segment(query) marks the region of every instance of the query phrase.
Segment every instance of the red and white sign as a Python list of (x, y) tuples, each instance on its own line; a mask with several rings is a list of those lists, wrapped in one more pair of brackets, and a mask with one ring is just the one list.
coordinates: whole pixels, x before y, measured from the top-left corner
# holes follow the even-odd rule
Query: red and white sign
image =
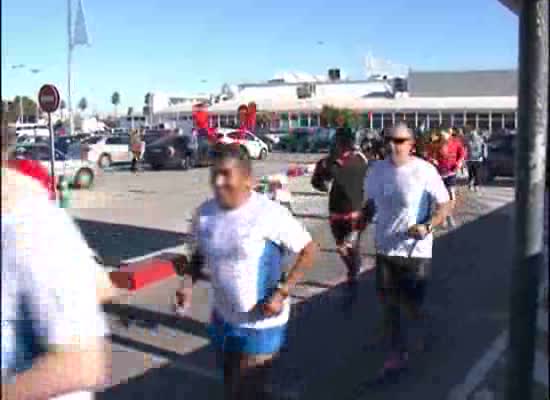
[(44, 111), (48, 113), (53, 113), (58, 109), (60, 102), (60, 97), (59, 93), (57, 89), (54, 85), (46, 84), (41, 87), (38, 97), (40, 108)]

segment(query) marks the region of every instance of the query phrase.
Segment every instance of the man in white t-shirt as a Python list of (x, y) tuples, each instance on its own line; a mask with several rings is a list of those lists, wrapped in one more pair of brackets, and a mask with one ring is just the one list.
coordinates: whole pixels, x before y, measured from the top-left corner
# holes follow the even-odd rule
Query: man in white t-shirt
[(385, 332), (390, 338), (391, 350), (382, 370), (383, 374), (403, 369), (407, 356), (407, 345), (400, 322), (400, 308), (404, 309), (412, 324), (419, 328), (423, 337), (424, 318), (421, 308), (424, 299), (426, 282), (431, 264), (433, 240), (432, 228), (443, 223), (450, 210), (449, 195), (442, 179), (433, 165), (411, 154), (415, 142), (413, 132), (404, 125), (397, 125), (385, 139), (392, 153), (372, 167), (367, 176), (364, 189), (366, 200), (364, 215), (367, 223), (376, 215), (375, 238), (377, 277), (377, 292), (384, 307), (384, 324)]
[[(192, 294), (192, 283), (197, 280), (202, 264), (210, 270), (212, 313), (210, 331), (212, 342), (223, 364), (225, 393), (226, 400), (264, 399), (264, 387), (273, 357), (278, 353), (284, 342), (290, 311), (289, 290), (313, 264), (315, 246), (310, 235), (299, 221), (293, 217), (288, 209), (252, 190), (253, 186), (250, 161), (241, 159), (239, 149), (227, 146), (217, 154), (211, 172), (211, 181), (215, 196), (201, 205), (194, 216), (192, 227), (192, 234), (195, 240), (195, 251), (191, 261), (191, 268), (185, 272), (181, 288), (176, 295), (176, 306), (189, 308)], [(284, 254), (289, 251), (298, 255), (285, 275)]]
[(91, 399), (94, 388), (107, 382), (109, 376), (107, 347), (104, 338), (107, 332), (106, 322), (100, 310), (96, 288), (97, 266), (86, 243), (68, 215), (49, 201), (47, 192), (30, 178), (2, 167), (2, 395), (2, 399), (29, 399), (40, 398)]
[(10, 144), (9, 132), (2, 128), (2, 166), (1, 170), (2, 208), (1, 227), (2, 231), (1, 330), (1, 400), (24, 399), (91, 399), (93, 389), (106, 383), (109, 377), (107, 346), (104, 339), (108, 328), (98, 305), (98, 296), (106, 294), (104, 282), (96, 287), (98, 267), (93, 258), (92, 253), (69, 216), (50, 201), (47, 191), (35, 180), (7, 167), (6, 163)]

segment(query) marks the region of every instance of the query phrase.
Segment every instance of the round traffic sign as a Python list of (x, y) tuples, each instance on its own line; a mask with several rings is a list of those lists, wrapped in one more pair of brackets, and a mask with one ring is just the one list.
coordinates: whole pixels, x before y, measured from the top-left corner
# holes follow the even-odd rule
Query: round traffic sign
[(41, 87), (38, 97), (40, 108), (44, 111), (48, 113), (53, 113), (58, 109), (60, 101), (60, 97), (59, 93), (57, 89), (54, 85), (46, 84)]

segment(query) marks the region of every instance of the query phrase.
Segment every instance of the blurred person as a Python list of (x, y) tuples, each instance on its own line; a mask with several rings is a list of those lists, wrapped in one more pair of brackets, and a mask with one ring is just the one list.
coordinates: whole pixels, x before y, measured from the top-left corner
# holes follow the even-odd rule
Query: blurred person
[(132, 155), (131, 172), (137, 172), (138, 168), (138, 162), (140, 161), (142, 152), (142, 139), (139, 129), (132, 129), (130, 132), (130, 150)]
[[(385, 138), (389, 146), (391, 154), (374, 166), (367, 176), (364, 183), (364, 191), (366, 199), (363, 211), (364, 223), (370, 223), (376, 217), (375, 236), (376, 262), (376, 286), (378, 295), (383, 307), (383, 323), (385, 335), (390, 343), (389, 353), (381, 371), (380, 378), (401, 370), (405, 367), (408, 359), (408, 353), (412, 341), (420, 351), (425, 347), (427, 338), (426, 316), (422, 309), (431, 267), (433, 239), (432, 228), (443, 223), (450, 210), (450, 198), (442, 179), (435, 168), (429, 163), (411, 154), (415, 141), (413, 132), (404, 125), (397, 125)], [(401, 321), (401, 310), (405, 311), (409, 321), (409, 334), (413, 333), (416, 338), (407, 340), (404, 327)]]
[(468, 185), (469, 189), (477, 192), (479, 190), (481, 170), (483, 163), (487, 156), (487, 145), (481, 135), (477, 131), (473, 130), (469, 132), (466, 138), (466, 146), (467, 152), (466, 163), (468, 170)]
[(67, 399), (92, 399), (92, 390), (107, 383), (109, 375), (108, 348), (104, 339), (107, 332), (107, 325), (98, 305), (97, 266), (85, 241), (68, 215), (49, 200), (47, 191), (37, 180), (22, 174), (7, 165), (10, 141), (3, 128), (2, 135), (2, 307), (1, 347), (2, 399), (8, 400), (60, 398)]
[(332, 233), (336, 243), (337, 250), (347, 269), (347, 280), (351, 288), (355, 288), (358, 274), (361, 266), (360, 241), (361, 234), (364, 229), (361, 223), (361, 212), (363, 200), (363, 183), (367, 169), (367, 160), (363, 153), (354, 149), (354, 138), (349, 128), (338, 128), (335, 137), (335, 145), (333, 153), (322, 161), (319, 167), (324, 170), (322, 179), (331, 182), (331, 187), (329, 195), (329, 220)]
[[(203, 266), (210, 270), (212, 306), (210, 330), (211, 340), (224, 374), (224, 391), (226, 400), (256, 400), (265, 398), (265, 387), (273, 360), (283, 346), (290, 312), (289, 291), (303, 276), (306, 270), (312, 267), (316, 247), (310, 235), (299, 221), (284, 207), (252, 190), (253, 184), (251, 161), (242, 159), (238, 148), (231, 146), (217, 146), (218, 151), (211, 169), (211, 183), (215, 197), (205, 202), (197, 209), (193, 219), (191, 232), (194, 239), (194, 250), (189, 269), (178, 268), (178, 272), (183, 278), (180, 289), (176, 293), (175, 304), (177, 312), (183, 312), (191, 306), (193, 285), (199, 277)], [(297, 255), (286, 274), (282, 263), (287, 250)]]
[[(456, 194), (457, 176), (464, 164), (466, 153), (464, 145), (460, 139), (453, 137), (451, 129), (443, 128), (440, 132), (440, 140), (435, 149), (434, 160), (436, 166), (448, 190), (451, 200), (451, 208), (453, 211), (456, 204)], [(456, 226), (451, 212), (447, 217), (447, 227), (451, 228)]]

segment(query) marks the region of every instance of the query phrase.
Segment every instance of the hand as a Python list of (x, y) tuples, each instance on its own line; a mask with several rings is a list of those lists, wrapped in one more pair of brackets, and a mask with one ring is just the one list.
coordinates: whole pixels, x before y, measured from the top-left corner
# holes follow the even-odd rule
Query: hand
[(283, 309), (284, 305), (284, 301), (286, 297), (277, 290), (270, 299), (263, 304), (261, 308), (262, 314), (266, 317), (272, 317), (277, 315), (281, 313)]
[(418, 224), (411, 226), (408, 230), (408, 235), (418, 240), (422, 240), (423, 239), (428, 235), (428, 230), (426, 226), (422, 224)]
[(174, 301), (174, 305), (175, 311), (183, 310), (187, 310), (191, 307), (192, 299), (192, 288), (182, 288), (177, 290), (175, 296)]

